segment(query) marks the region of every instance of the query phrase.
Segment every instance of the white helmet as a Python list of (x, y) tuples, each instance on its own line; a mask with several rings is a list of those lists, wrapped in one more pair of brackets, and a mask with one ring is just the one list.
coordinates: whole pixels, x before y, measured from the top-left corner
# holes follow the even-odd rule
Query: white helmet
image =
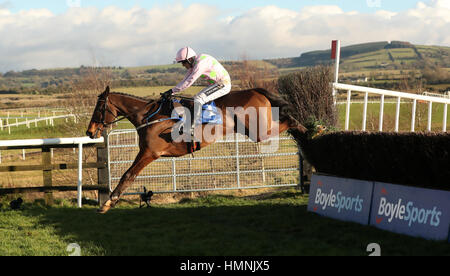
[(197, 55), (193, 49), (189, 47), (185, 47), (181, 49), (180, 49), (177, 54), (176, 56), (176, 60), (178, 63), (189, 59), (193, 57), (196, 57)]

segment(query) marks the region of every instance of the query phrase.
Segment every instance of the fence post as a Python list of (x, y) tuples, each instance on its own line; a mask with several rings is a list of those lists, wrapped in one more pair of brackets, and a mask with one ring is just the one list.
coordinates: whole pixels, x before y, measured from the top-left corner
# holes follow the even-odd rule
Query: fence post
[[(52, 185), (52, 172), (51, 155), (50, 148), (46, 147), (42, 147), (42, 164), (44, 168), (43, 173), (43, 182), (45, 187), (51, 187)], [(46, 205), (52, 205), (53, 203), (53, 193), (50, 191), (46, 191), (45, 194), (45, 201)]]
[(299, 187), (301, 191), (302, 195), (303, 194), (305, 193), (304, 172), (304, 160), (300, 146), (301, 145), (298, 145), (299, 163)]
[(240, 183), (240, 165), (239, 142), (239, 138), (237, 133), (235, 133), (235, 141), (236, 159), (236, 176), (237, 186), (239, 189), (241, 188)]
[(78, 146), (78, 174), (77, 193), (77, 206), (78, 208), (82, 208), (82, 179), (83, 159), (83, 145), (81, 142)]
[(105, 187), (103, 188), (105, 189), (98, 190), (98, 201), (101, 207), (108, 199), (109, 201), (109, 170), (108, 163), (109, 159), (108, 152), (108, 136), (106, 131), (105, 130), (102, 134), (104, 138), (104, 144), (101, 146), (97, 148), (97, 162), (100, 163), (105, 163), (104, 167), (100, 168), (98, 168), (98, 184)]

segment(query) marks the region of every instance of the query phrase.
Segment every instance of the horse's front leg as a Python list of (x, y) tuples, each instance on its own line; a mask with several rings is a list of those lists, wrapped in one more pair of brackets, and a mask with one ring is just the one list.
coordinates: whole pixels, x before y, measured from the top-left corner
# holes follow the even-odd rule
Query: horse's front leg
[(151, 152), (147, 151), (140, 151), (131, 167), (127, 171), (122, 177), (118, 185), (115, 189), (111, 195), (109, 200), (105, 202), (103, 206), (97, 212), (104, 214), (116, 205), (124, 191), (131, 185), (139, 174), (148, 164), (157, 159)]

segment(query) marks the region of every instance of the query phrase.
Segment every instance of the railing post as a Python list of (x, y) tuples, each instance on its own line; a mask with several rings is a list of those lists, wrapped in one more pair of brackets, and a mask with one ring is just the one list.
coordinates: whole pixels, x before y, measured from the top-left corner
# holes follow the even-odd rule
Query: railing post
[(362, 131), (366, 131), (367, 121), (367, 117), (368, 101), (368, 92), (366, 92), (364, 98), (363, 116), (363, 122)]
[(415, 128), (416, 114), (417, 104), (417, 100), (414, 99), (413, 101), (412, 110), (411, 127), (411, 132), (415, 132)]
[(447, 130), (447, 119), (448, 109), (448, 105), (446, 104), (444, 104), (444, 111), (443, 126), (443, 132), (446, 132)]
[(381, 132), (383, 131), (383, 127), (384, 111), (384, 105), (385, 95), (383, 95), (385, 94), (381, 95), (380, 108), (379, 126), (379, 131)]
[(108, 164), (109, 160), (108, 153), (108, 136), (105, 130), (102, 134), (104, 138), (104, 144), (97, 148), (97, 163), (102, 163), (105, 165), (101, 168), (98, 168), (98, 183), (100, 186), (104, 186), (104, 188), (98, 191), (98, 201), (101, 207), (109, 198), (109, 171)]
[(177, 191), (177, 187), (176, 178), (177, 180), (176, 171), (176, 158), (172, 158), (172, 176), (173, 188), (173, 192), (176, 192)]
[[(43, 172), (43, 182), (45, 187), (51, 187), (52, 185), (52, 172), (51, 155), (50, 148), (48, 147), (43, 147), (42, 150), (42, 164), (44, 169)], [(49, 206), (53, 204), (53, 193), (50, 191), (46, 191), (45, 194), (45, 201), (46, 205), (50, 205)]]
[(349, 129), (350, 118), (351, 106), (351, 97), (352, 91), (350, 90), (348, 90), (347, 95), (347, 101), (346, 112), (345, 129), (347, 132)]
[(397, 99), (396, 111), (395, 122), (395, 132), (399, 132), (399, 128), (400, 114), (401, 103), (401, 99), (399, 96)]
[(428, 118), (427, 129), (430, 133), (432, 129), (432, 109), (433, 103), (431, 100), (428, 105)]
[(81, 142), (78, 146), (78, 174), (77, 193), (77, 207), (80, 208), (82, 207), (82, 180), (83, 160), (83, 145)]

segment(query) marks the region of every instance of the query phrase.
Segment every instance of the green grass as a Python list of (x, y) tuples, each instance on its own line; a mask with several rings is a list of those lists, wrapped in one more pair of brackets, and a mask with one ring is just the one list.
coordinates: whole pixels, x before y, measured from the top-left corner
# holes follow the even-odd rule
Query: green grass
[(450, 255), (450, 245), (445, 242), (435, 242), (391, 233), (371, 227), (324, 218), (306, 211), (307, 197), (292, 189), (276, 192), (261, 198), (249, 197), (237, 197), (229, 195), (209, 195), (203, 198), (182, 200), (175, 204), (155, 205), (151, 208), (138, 209), (136, 205), (123, 203), (105, 215), (96, 215), (94, 205), (77, 209), (67, 202), (51, 208), (28, 204), (20, 211), (9, 211), (4, 206), (0, 213), (0, 255), (68, 255), (66, 248), (69, 243), (76, 243), (80, 245), (82, 255), (169, 255), (188, 256), (220, 255), (231, 256), (272, 255), (368, 255), (366, 248), (368, 244), (375, 242), (381, 245), (382, 255)]
[(5, 140), (28, 139), (37, 139), (54, 138), (67, 137), (67, 134), (57, 125), (62, 124), (59, 120), (55, 120), (55, 127), (49, 126), (51, 125), (46, 126), (44, 121), (42, 122), (38, 122), (38, 127), (35, 127), (33, 122), (30, 126), (29, 130), (25, 125), (21, 125), (17, 127), (11, 127), (11, 135), (8, 131), (8, 128), (4, 128), (4, 130), (0, 132), (0, 140)]

